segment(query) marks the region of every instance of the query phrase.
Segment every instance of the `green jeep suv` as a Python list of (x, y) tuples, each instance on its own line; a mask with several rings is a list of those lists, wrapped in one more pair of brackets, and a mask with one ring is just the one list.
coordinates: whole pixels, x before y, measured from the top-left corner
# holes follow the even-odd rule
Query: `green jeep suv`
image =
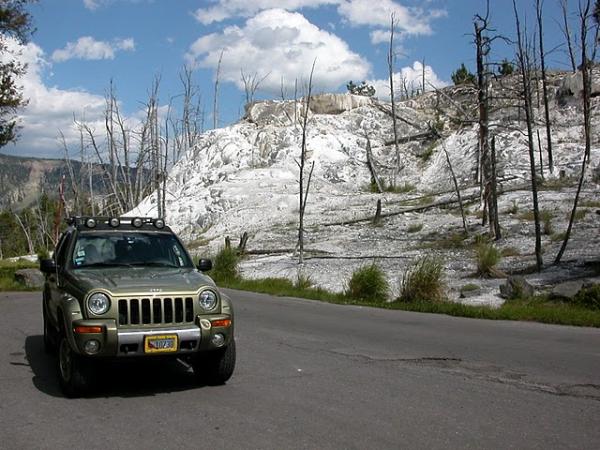
[(211, 278), (203, 273), (211, 269), (211, 260), (200, 260), (196, 268), (180, 240), (162, 219), (144, 218), (75, 217), (68, 220), (69, 226), (60, 238), (52, 258), (40, 261), (40, 269), (45, 275), (43, 294), (44, 345), (48, 352), (57, 353), (60, 386), (65, 395), (73, 397), (88, 393), (93, 385), (97, 364), (108, 359), (175, 357), (189, 362), (199, 382), (203, 384), (224, 384), (231, 376), (235, 366), (234, 314), (231, 300), (217, 288)]

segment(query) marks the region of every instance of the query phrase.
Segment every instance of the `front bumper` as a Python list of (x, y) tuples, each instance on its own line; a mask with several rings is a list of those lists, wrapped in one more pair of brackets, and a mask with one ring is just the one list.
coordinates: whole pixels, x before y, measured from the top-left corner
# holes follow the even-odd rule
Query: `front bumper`
[[(197, 317), (194, 324), (187, 326), (134, 328), (130, 327), (122, 328), (117, 327), (115, 320), (77, 320), (72, 322), (72, 329), (71, 342), (75, 351), (80, 354), (93, 357), (126, 357), (145, 356), (149, 357), (170, 355), (181, 356), (204, 351), (210, 351), (228, 345), (233, 337), (233, 323), (226, 327), (211, 326), (213, 321), (232, 318), (230, 316), (220, 314), (211, 317), (201, 316)], [(145, 353), (144, 343), (147, 336), (158, 336), (161, 335), (177, 335), (177, 347), (176, 351), (165, 353)], [(99, 350), (92, 354), (86, 352), (86, 341), (95, 340), (99, 342)], [(78, 333), (74, 331), (79, 327), (98, 327), (103, 331), (88, 333)], [(218, 333), (222, 334), (225, 338), (224, 344), (220, 346), (213, 345), (212, 337)]]

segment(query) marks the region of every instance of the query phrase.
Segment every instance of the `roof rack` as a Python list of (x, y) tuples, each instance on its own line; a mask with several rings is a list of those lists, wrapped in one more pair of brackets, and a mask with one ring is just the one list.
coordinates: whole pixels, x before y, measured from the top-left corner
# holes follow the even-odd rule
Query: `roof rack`
[(141, 228), (150, 225), (157, 229), (165, 229), (165, 222), (163, 218), (139, 217), (118, 217), (96, 216), (73, 216), (66, 219), (67, 224), (74, 227), (92, 229), (99, 227), (106, 228), (118, 228), (121, 226), (130, 226), (136, 228)]

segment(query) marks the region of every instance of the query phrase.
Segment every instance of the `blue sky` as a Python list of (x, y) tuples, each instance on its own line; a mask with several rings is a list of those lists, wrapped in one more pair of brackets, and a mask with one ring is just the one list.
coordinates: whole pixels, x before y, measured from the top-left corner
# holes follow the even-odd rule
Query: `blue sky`
[[(315, 78), (318, 91), (345, 91), (345, 82), (367, 80), (378, 88), (378, 94), (384, 94), (384, 81), (387, 76), (386, 54), (390, 12), (394, 10), (398, 22), (396, 71), (407, 79), (421, 80), (421, 62), (424, 58), (429, 82), (441, 86), (450, 82), (451, 73), (463, 62), (474, 71), (475, 50), (472, 44), (473, 16), (477, 13), (484, 14), (487, 3), (483, 0), (77, 0), (39, 1), (30, 8), (37, 30), (19, 58), (29, 63), (29, 72), (23, 81), (25, 94), (31, 102), (22, 113), (22, 129), (20, 142), (0, 149), (3, 154), (62, 157), (64, 152), (57, 138), (61, 131), (69, 146), (76, 145), (77, 136), (72, 124), (74, 115), (96, 125), (100, 132), (104, 97), (111, 79), (115, 85), (122, 112), (134, 122), (147, 98), (154, 79), (160, 75), (160, 101), (162, 105), (181, 92), (179, 75), (184, 63), (194, 67), (194, 80), (200, 88), (206, 111), (206, 127), (210, 129), (215, 69), (220, 52), (224, 50), (221, 72), (219, 124), (223, 126), (237, 121), (243, 111), (244, 93), (240, 83), (240, 71), (265, 78), (256, 96), (263, 98), (278, 98), (282, 81), (291, 96), (294, 79), (307, 78), (312, 61), (316, 58)], [(514, 19), (511, 0), (492, 0), (491, 23), (501, 34), (514, 37)], [(557, 22), (561, 18), (558, 0), (544, 0), (547, 49), (554, 48), (563, 41)], [(519, 8), (528, 19), (529, 28), (534, 29), (533, 0), (518, 0)], [(515, 50), (497, 40), (492, 59), (512, 58)], [(549, 56), (550, 65), (566, 69), (564, 49), (558, 49)], [(574, 12), (576, 0), (570, 0)]]

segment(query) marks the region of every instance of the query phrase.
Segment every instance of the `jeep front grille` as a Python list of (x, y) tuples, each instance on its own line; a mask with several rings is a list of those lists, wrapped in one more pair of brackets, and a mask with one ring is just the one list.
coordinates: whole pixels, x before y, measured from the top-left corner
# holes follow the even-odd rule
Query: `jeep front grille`
[(155, 298), (127, 299), (120, 299), (118, 302), (119, 325), (139, 325), (162, 324), (185, 323), (192, 323), (194, 319), (193, 297), (173, 297)]

